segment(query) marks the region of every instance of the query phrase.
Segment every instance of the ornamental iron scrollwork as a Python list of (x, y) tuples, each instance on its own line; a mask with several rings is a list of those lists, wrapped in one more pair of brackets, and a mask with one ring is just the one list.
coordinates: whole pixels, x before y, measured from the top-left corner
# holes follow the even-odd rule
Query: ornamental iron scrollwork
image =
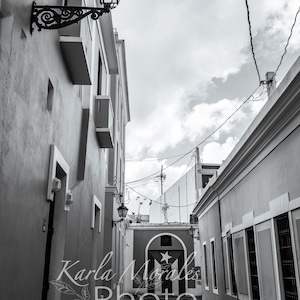
[(38, 6), (34, 1), (32, 5), (31, 26), (31, 34), (34, 30), (33, 26), (34, 22), (40, 32), (43, 29), (57, 29), (65, 27), (78, 22), (82, 19), (90, 15), (92, 20), (96, 20), (105, 13), (109, 13), (111, 9), (115, 7), (110, 4), (103, 4), (103, 7), (84, 7), (62, 6)]

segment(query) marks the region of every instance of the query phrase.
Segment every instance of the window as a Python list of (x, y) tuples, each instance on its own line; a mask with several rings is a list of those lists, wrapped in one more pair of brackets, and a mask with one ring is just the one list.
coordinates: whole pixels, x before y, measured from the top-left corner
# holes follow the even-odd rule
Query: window
[(102, 89), (102, 72), (103, 68), (102, 64), (101, 55), (99, 51), (98, 66), (98, 73), (97, 90), (97, 95), (101, 95)]
[(213, 291), (216, 292), (217, 292), (218, 288), (217, 283), (217, 277), (216, 264), (215, 247), (215, 241), (213, 237), (210, 241), (211, 247), (211, 255), (212, 273), (212, 277)]
[(286, 213), (276, 218), (277, 230), (280, 256), (280, 260), (282, 271), (282, 278), (284, 289), (285, 299), (290, 300), (298, 299), (297, 286), (295, 274), (295, 270), (291, 240), (291, 236), (289, 224), (288, 214)]
[(209, 180), (213, 175), (202, 175), (202, 188), (206, 188), (204, 187), (208, 184)]
[(48, 111), (52, 111), (53, 103), (54, 89), (52, 84), (49, 78), (48, 83), (47, 98), (47, 102), (46, 106)]
[(92, 213), (91, 224), (91, 228), (95, 228), (98, 227), (98, 232), (101, 232), (101, 221), (102, 205), (101, 203), (95, 195), (94, 195), (92, 199)]
[(231, 288), (231, 294), (235, 295), (237, 294), (237, 290), (235, 274), (234, 264), (233, 249), (232, 240), (232, 236), (230, 235), (227, 240), (228, 251), (229, 259), (230, 278)]
[(225, 237), (223, 240), (223, 255), (224, 267), (224, 271), (225, 287), (227, 295), (229, 292), (230, 294), (229, 280), (229, 276), (228, 259), (228, 253), (227, 240)]
[(203, 255), (204, 263), (205, 279), (205, 289), (208, 290), (209, 290), (208, 279), (208, 275), (207, 260), (207, 249), (206, 242), (204, 242), (203, 245)]
[(260, 300), (259, 284), (256, 255), (255, 242), (254, 232), (253, 227), (249, 227), (251, 228), (246, 229), (247, 240), (248, 244), (248, 253), (250, 269), (250, 274), (251, 284), (252, 294), (253, 300)]
[(162, 237), (161, 235), (161, 246), (172, 246), (172, 241), (171, 236), (167, 235), (163, 235)]

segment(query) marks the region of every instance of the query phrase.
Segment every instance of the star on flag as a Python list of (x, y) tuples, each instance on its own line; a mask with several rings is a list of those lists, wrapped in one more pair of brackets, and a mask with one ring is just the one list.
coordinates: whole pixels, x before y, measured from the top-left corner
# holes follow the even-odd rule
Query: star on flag
[(169, 255), (167, 250), (165, 253), (160, 252), (162, 253), (160, 253), (162, 256), (161, 262), (164, 261), (168, 264), (169, 259), (170, 259), (173, 257)]

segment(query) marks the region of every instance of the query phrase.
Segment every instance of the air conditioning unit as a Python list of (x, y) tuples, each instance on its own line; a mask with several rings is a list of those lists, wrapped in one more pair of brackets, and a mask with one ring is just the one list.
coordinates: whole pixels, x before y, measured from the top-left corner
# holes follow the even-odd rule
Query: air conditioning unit
[(71, 80), (73, 84), (80, 85), (91, 85), (91, 79), (89, 70), (87, 57), (85, 49), (85, 46), (81, 37), (71, 36), (60, 36), (60, 45), (62, 50), (65, 63)]
[(113, 137), (113, 126), (114, 116), (112, 104), (110, 96), (98, 95), (100, 96), (96, 96), (95, 102), (94, 117), (96, 129), (96, 133), (99, 145), (102, 148), (114, 148)]

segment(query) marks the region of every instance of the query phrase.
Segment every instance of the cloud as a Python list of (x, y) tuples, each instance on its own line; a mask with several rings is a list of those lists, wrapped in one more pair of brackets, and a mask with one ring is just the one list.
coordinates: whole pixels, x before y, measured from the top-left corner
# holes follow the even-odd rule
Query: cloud
[[(214, 128), (211, 121), (216, 125), (239, 103), (235, 100), (230, 104), (221, 98), (215, 100), (219, 105), (205, 107), (202, 99), (208, 100), (211, 94), (209, 88), (212, 78), (219, 78), (225, 83), (231, 75), (238, 74), (243, 66), (247, 63), (253, 64), (249, 46), (249, 38), (245, 4), (241, 2), (237, 3), (233, 0), (208, 2), (168, 0), (159, 2), (154, 6), (152, 1), (144, 0), (142, 6), (138, 1), (133, 0), (121, 3), (113, 12), (114, 23), (119, 30), (119, 36), (125, 39), (126, 43), (129, 84), (130, 107), (132, 120), (128, 128), (127, 152), (130, 157), (141, 157), (157, 155), (169, 149), (173, 149), (185, 140), (195, 142), (199, 139), (203, 138), (203, 134)], [(256, 48), (261, 70), (267, 59), (273, 57), (275, 50), (278, 60), (269, 67), (264, 71), (270, 71), (278, 63), (281, 52), (274, 44), (279, 35), (284, 39), (288, 32), (295, 13), (295, 2), (276, 1), (264, 1), (258, 2), (250, 1), (251, 22), (254, 36), (259, 42)], [(236, 83), (231, 88), (238, 89), (239, 83), (248, 79), (236, 76)], [(221, 131), (228, 132), (233, 128), (230, 121)], [(222, 104), (228, 103), (227, 107), (221, 108)], [(272, 27), (277, 29), (276, 35)], [(216, 109), (215, 114), (211, 111), (205, 112)]]
[[(242, 101), (238, 99), (223, 99), (213, 103), (203, 103), (193, 106), (191, 110), (185, 108), (181, 100), (181, 94), (179, 93), (172, 103), (166, 103), (161, 105), (158, 110), (151, 114), (151, 118), (146, 119), (142, 126), (136, 126), (132, 122), (127, 129), (133, 130), (129, 132), (127, 143), (127, 147), (129, 159), (143, 159), (143, 157), (157, 157), (169, 149), (173, 149), (180, 143), (184, 141), (192, 148), (208, 137), (212, 133), (216, 131), (207, 141), (218, 140), (224, 136), (234, 132), (237, 136), (240, 136), (263, 105), (264, 101), (250, 101), (240, 109)], [(255, 100), (261, 100), (261, 94), (256, 94)]]
[[(226, 99), (222, 99), (215, 103), (202, 103), (197, 105), (193, 107), (192, 112), (188, 114), (186, 119), (184, 123), (185, 130), (191, 142), (199, 141), (219, 127), (223, 123), (236, 111), (241, 104), (237, 99), (232, 100)], [(245, 117), (244, 113), (240, 111), (229, 121), (223, 126), (215, 136), (218, 139), (220, 132), (229, 132), (236, 122), (241, 120)]]
[(222, 163), (223, 160), (225, 160), (236, 144), (238, 140), (236, 139), (238, 138), (228, 137), (225, 143), (212, 142), (205, 145), (201, 154), (201, 158), (204, 163)]
[[(250, 47), (246, 8), (244, 1), (228, 0), (221, 1), (175, 0), (154, 1), (146, 0), (120, 1), (120, 5), (113, 11), (113, 22), (119, 33), (119, 38), (125, 38), (127, 62), (131, 121), (128, 125), (126, 145), (128, 159), (140, 160), (140, 162), (129, 162), (126, 167), (126, 181), (143, 177), (160, 170), (161, 164), (168, 165), (171, 160), (159, 160), (158, 157), (187, 152), (204, 139), (229, 117), (250, 94), (258, 84), (258, 80)], [(262, 80), (266, 71), (274, 71), (280, 61), (299, 3), (295, 0), (264, 0), (260, 1), (249, 1), (250, 15), (256, 57)], [(250, 100), (216, 133), (201, 148), (203, 160), (220, 161), (224, 159), (265, 102), (265, 91), (259, 90), (255, 94), (254, 101)], [(300, 41), (300, 28), (298, 20), (286, 55), (278, 73), (278, 82), (289, 68), (296, 57)], [(181, 161), (179, 165), (168, 168), (168, 179), (176, 181), (187, 165), (187, 161)], [(160, 192), (159, 183), (152, 183), (137, 188), (145, 195), (157, 196)], [(145, 157), (153, 157), (158, 159), (147, 161)]]
[(142, 154), (147, 153), (147, 157), (152, 156), (162, 152), (168, 148), (175, 147), (184, 137), (184, 132), (181, 123), (181, 116), (184, 106), (181, 100), (181, 95), (182, 91), (178, 91), (173, 97), (166, 97), (166, 99), (160, 106), (156, 106), (155, 110), (149, 113), (149, 114), (140, 125), (137, 125), (134, 120), (129, 124), (128, 129), (127, 149), (131, 159), (133, 158), (137, 159)]

